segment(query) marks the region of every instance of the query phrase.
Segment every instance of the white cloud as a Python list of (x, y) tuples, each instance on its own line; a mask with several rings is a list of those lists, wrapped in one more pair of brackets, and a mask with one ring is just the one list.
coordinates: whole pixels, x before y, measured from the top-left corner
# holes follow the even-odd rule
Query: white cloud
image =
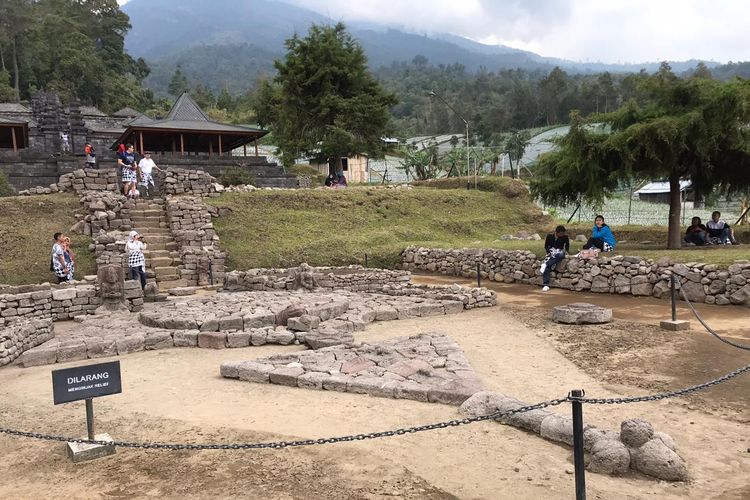
[(451, 33), (487, 43), (497, 43), (534, 51), (542, 55), (578, 60), (600, 60), (606, 62), (636, 62), (698, 58), (725, 62), (729, 60), (750, 60), (750, 44), (746, 43), (750, 3), (738, 0), (606, 0), (465, 0), (460, 2), (453, 0), (287, 0), (291, 3), (325, 14), (335, 20), (376, 22), (405, 28), (422, 33)]

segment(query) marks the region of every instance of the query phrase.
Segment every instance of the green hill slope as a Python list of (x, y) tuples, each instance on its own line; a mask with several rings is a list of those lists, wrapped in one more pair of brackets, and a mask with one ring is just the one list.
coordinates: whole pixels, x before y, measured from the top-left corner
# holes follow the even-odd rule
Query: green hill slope
[[(23, 284), (56, 281), (53, 273), (49, 271), (53, 233), (62, 232), (67, 234), (67, 230), (77, 221), (74, 215), (80, 208), (78, 197), (72, 194), (60, 194), (53, 195), (0, 198), (0, 246), (2, 253), (0, 260), (0, 284)], [(97, 274), (94, 259), (88, 248), (92, 238), (79, 235), (70, 235), (72, 243), (72, 249), (76, 256), (76, 278), (81, 278), (85, 275)]]
[(394, 267), (399, 261), (399, 253), (408, 245), (439, 247), (487, 247), (502, 234), (549, 225), (552, 220), (543, 216), (540, 209), (528, 201), (525, 189), (516, 189), (509, 179), (498, 179), (498, 187), (508, 187), (509, 196), (502, 192), (420, 188), (414, 189), (352, 188), (337, 190), (260, 191), (250, 193), (233, 193), (209, 200), (210, 204), (231, 209), (232, 213), (214, 220), (222, 245), (229, 253), (228, 268), (233, 269), (247, 269), (257, 267), (287, 267), (306, 262), (312, 265), (333, 265), (363, 263), (366, 252), (371, 266)]

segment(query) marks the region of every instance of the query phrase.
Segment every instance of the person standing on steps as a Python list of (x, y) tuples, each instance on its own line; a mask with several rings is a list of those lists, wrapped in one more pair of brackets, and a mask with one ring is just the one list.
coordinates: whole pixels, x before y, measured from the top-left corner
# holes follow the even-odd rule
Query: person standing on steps
[(563, 225), (558, 225), (553, 233), (548, 234), (545, 240), (545, 246), (546, 256), (540, 268), (543, 278), (543, 286), (542, 291), (549, 291), (550, 277), (551, 271), (561, 260), (565, 258), (566, 253), (569, 252), (570, 243), (569, 238), (566, 233), (566, 229)]
[(129, 196), (132, 187), (135, 187), (136, 181), (136, 174), (137, 166), (135, 158), (134, 148), (132, 144), (128, 144), (124, 153), (118, 153), (117, 164), (121, 169), (122, 173), (122, 186), (124, 196)]
[(96, 154), (95, 149), (90, 143), (86, 143), (84, 150), (85, 154), (85, 168), (96, 168)]
[(155, 163), (152, 159), (150, 152), (145, 152), (143, 157), (138, 164), (141, 173), (141, 177), (139, 184), (144, 186), (144, 196), (149, 198), (150, 190), (149, 185), (156, 191), (155, 184), (152, 173), (154, 169), (160, 172), (162, 171)]
[(138, 232), (133, 230), (129, 234), (128, 241), (126, 245), (126, 251), (128, 259), (129, 273), (130, 279), (134, 280), (139, 279), (143, 290), (145, 289), (146, 283), (146, 274), (145, 257), (143, 253), (147, 246), (142, 242), (142, 237)]

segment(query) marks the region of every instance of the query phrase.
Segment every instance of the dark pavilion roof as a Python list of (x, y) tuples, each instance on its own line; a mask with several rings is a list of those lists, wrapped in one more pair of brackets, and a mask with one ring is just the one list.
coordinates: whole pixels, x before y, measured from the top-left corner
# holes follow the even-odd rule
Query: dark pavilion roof
[(29, 124), (29, 120), (17, 119), (0, 117), (0, 126), (26, 126)]
[(0, 112), (15, 113), (31, 113), (31, 109), (19, 103), (7, 102), (3, 102), (5, 103), (0, 103)]
[(107, 115), (96, 107), (94, 106), (80, 106), (80, 112), (84, 115), (91, 116), (106, 117)]
[(237, 147), (267, 134), (269, 132), (259, 129), (222, 123), (211, 120), (191, 97), (187, 93), (183, 93), (177, 100), (166, 117), (162, 119), (152, 119), (145, 115), (141, 114), (126, 124), (127, 128), (115, 143), (114, 147), (121, 142), (127, 142), (134, 132), (140, 132), (144, 134), (170, 134), (178, 133), (217, 136), (226, 134), (226, 149)]

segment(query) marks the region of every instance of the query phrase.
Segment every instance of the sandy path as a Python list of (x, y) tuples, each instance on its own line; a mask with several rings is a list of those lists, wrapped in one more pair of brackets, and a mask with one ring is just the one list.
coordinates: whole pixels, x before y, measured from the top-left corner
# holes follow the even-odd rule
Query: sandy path
[[(214, 498), (240, 495), (252, 498), (385, 498), (395, 494), (407, 498), (569, 498), (573, 493), (572, 451), (513, 428), (494, 423), (481, 423), (457, 428), (364, 442), (279, 451), (249, 452), (169, 452), (120, 450), (116, 456), (76, 467), (66, 461), (60, 444), (0, 437), (0, 464), (11, 472), (0, 485), (0, 497), (27, 498), (50, 496), (108, 498), (113, 496)], [(456, 409), (449, 406), (247, 383), (219, 378), (218, 367), (223, 360), (250, 359), (296, 348), (265, 346), (219, 351), (184, 349), (144, 352), (121, 358), (125, 392), (95, 401), (99, 427), (121, 440), (151, 439), (170, 442), (251, 441), (297, 437), (310, 438), (380, 430), (456, 418)], [(447, 317), (376, 323), (359, 337), (371, 341), (426, 331), (443, 331), (459, 342), (486, 386), (530, 402), (564, 396), (571, 388), (584, 387), (589, 395), (634, 394), (643, 390), (604, 386), (559, 353), (545, 333), (528, 328), (500, 306)], [(637, 477), (616, 478), (588, 473), (588, 498), (750, 498), (750, 481), (745, 473), (750, 465), (746, 425), (690, 409), (686, 401), (674, 401), (585, 409), (586, 422), (615, 429), (623, 418), (641, 417), (673, 435), (695, 478), (690, 484), (670, 484)], [(23, 369), (12, 367), (0, 371), (1, 422), (15, 427), (66, 434), (85, 433), (83, 403), (52, 407), (49, 367)], [(570, 407), (562, 406), (557, 410), (566, 414)]]

